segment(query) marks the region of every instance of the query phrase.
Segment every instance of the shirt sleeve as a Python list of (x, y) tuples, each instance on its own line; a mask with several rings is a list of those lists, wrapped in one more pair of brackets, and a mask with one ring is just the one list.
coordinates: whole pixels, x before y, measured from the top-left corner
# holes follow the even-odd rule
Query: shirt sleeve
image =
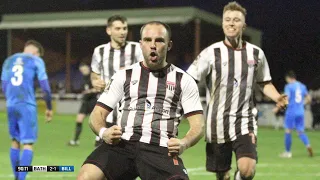
[(9, 79), (9, 78), (7, 70), (9, 67), (8, 68), (9, 64), (9, 58), (5, 60), (2, 66), (1, 79), (3, 81), (8, 81)]
[(136, 46), (137, 53), (136, 54), (136, 62), (140, 62), (144, 60), (143, 54), (139, 44)]
[(257, 63), (258, 63), (256, 78), (257, 83), (258, 82), (262, 82), (271, 81), (272, 79), (270, 73), (269, 66), (267, 60), (263, 51), (261, 50), (259, 54), (259, 59)]
[(201, 105), (199, 94), (198, 87), (196, 83), (188, 74), (184, 74), (181, 80), (181, 87), (182, 91), (181, 96), (181, 104), (184, 112), (184, 116), (187, 117), (196, 114), (202, 114), (203, 112), (202, 103)]
[(290, 95), (290, 90), (288, 85), (286, 85), (285, 88), (285, 95), (289, 96), (288, 97), (289, 99)]
[(101, 74), (100, 66), (101, 58), (100, 53), (98, 48), (95, 48), (94, 52), (92, 56), (91, 67), (92, 71), (97, 74)]
[(209, 53), (209, 48), (206, 48), (201, 52), (190, 66), (187, 71), (187, 73), (193, 77), (196, 81), (202, 81), (210, 72), (211, 68), (210, 63)]
[(107, 84), (105, 89), (104, 91), (99, 98), (97, 104), (98, 105), (110, 111), (114, 109), (119, 101), (121, 100), (124, 94), (124, 90), (125, 74), (125, 70), (121, 70), (114, 74), (114, 75)]
[(49, 78), (48, 77), (46, 71), (45, 63), (44, 63), (43, 59), (37, 57), (35, 60), (35, 64), (37, 68), (37, 77), (39, 81), (45, 80)]

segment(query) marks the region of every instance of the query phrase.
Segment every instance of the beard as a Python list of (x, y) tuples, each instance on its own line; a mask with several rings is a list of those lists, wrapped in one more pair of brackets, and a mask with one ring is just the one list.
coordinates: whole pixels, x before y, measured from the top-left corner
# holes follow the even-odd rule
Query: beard
[(151, 56), (148, 54), (149, 55), (144, 55), (144, 61), (148, 68), (152, 70), (155, 70), (163, 68), (163, 64), (164, 58), (162, 57), (157, 56), (156, 60), (152, 60)]

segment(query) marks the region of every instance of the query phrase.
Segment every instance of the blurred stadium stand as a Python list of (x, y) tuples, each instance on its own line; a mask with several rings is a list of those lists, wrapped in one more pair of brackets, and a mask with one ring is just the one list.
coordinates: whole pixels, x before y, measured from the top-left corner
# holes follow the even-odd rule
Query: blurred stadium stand
[[(80, 75), (77, 69), (79, 62), (85, 62), (90, 63), (94, 47), (109, 41), (105, 31), (106, 21), (109, 16), (116, 14), (120, 14), (128, 18), (129, 27), (128, 40), (139, 41), (139, 32), (141, 25), (149, 21), (158, 20), (168, 23), (172, 27), (174, 47), (168, 57), (168, 61), (184, 69), (188, 67), (195, 57), (205, 47), (214, 42), (222, 40), (224, 37), (221, 26), (221, 17), (193, 7), (172, 7), (168, 8), (157, 8), (139, 9), (117, 10), (87, 11), (44, 13), (22, 14), (6, 14), (2, 16), (2, 20), (0, 24), (0, 30), (6, 30), (8, 46), (7, 55), (22, 51), (24, 42), (29, 39), (35, 39), (41, 42), (44, 46), (46, 51), (44, 58), (48, 71), (50, 81), (54, 92), (57, 92), (59, 84), (65, 84), (66, 90), (69, 93), (78, 88), (80, 84)], [(261, 32), (248, 26), (243, 37), (247, 40), (261, 47)]]

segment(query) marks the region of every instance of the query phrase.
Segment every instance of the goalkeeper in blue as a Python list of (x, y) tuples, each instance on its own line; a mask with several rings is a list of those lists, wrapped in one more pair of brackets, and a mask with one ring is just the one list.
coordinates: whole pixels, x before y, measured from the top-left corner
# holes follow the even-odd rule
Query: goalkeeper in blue
[(285, 87), (285, 93), (288, 97), (289, 101), (285, 115), (284, 125), (285, 131), (285, 152), (279, 155), (284, 158), (292, 158), (291, 148), (292, 140), (291, 133), (294, 128), (297, 132), (300, 139), (303, 143), (307, 149), (309, 156), (312, 157), (313, 153), (308, 137), (305, 133), (304, 115), (305, 111), (304, 108), (305, 104), (309, 104), (311, 102), (311, 98), (307, 90), (306, 86), (302, 83), (296, 80), (296, 76), (293, 71), (289, 71), (285, 77), (287, 84)]
[[(41, 88), (43, 92), (47, 108), (45, 114), (47, 122), (50, 122), (52, 118), (51, 90), (49, 85), (44, 62), (40, 57), (44, 52), (42, 45), (38, 42), (33, 40), (28, 40), (25, 45), (23, 53), (17, 53), (7, 58), (3, 64), (1, 78), (2, 89), (5, 95), (6, 100), (8, 123), (10, 136), (12, 140), (10, 154), (11, 163), (14, 174), (16, 180), (22, 180), (26, 179), (27, 172), (15, 172), (15, 167), (20, 165), (23, 166), (27, 166), (31, 165), (33, 154), (33, 144), (36, 142), (38, 129), (37, 120), (37, 111), (34, 84), (34, 80), (38, 79)], [(22, 147), (22, 152), (20, 156), (20, 144)]]

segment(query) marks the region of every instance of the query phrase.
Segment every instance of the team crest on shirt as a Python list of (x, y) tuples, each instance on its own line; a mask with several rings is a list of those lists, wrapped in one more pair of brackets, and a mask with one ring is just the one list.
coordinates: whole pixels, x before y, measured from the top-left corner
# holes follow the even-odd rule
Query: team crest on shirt
[(14, 63), (14, 65), (23, 65), (23, 61), (21, 57), (18, 57)]
[(257, 61), (253, 59), (249, 60), (251, 59), (247, 60), (247, 63), (250, 68), (251, 68), (257, 65)]
[(166, 88), (171, 91), (174, 91), (175, 89), (175, 85), (177, 85), (173, 82), (167, 81), (166, 84)]

